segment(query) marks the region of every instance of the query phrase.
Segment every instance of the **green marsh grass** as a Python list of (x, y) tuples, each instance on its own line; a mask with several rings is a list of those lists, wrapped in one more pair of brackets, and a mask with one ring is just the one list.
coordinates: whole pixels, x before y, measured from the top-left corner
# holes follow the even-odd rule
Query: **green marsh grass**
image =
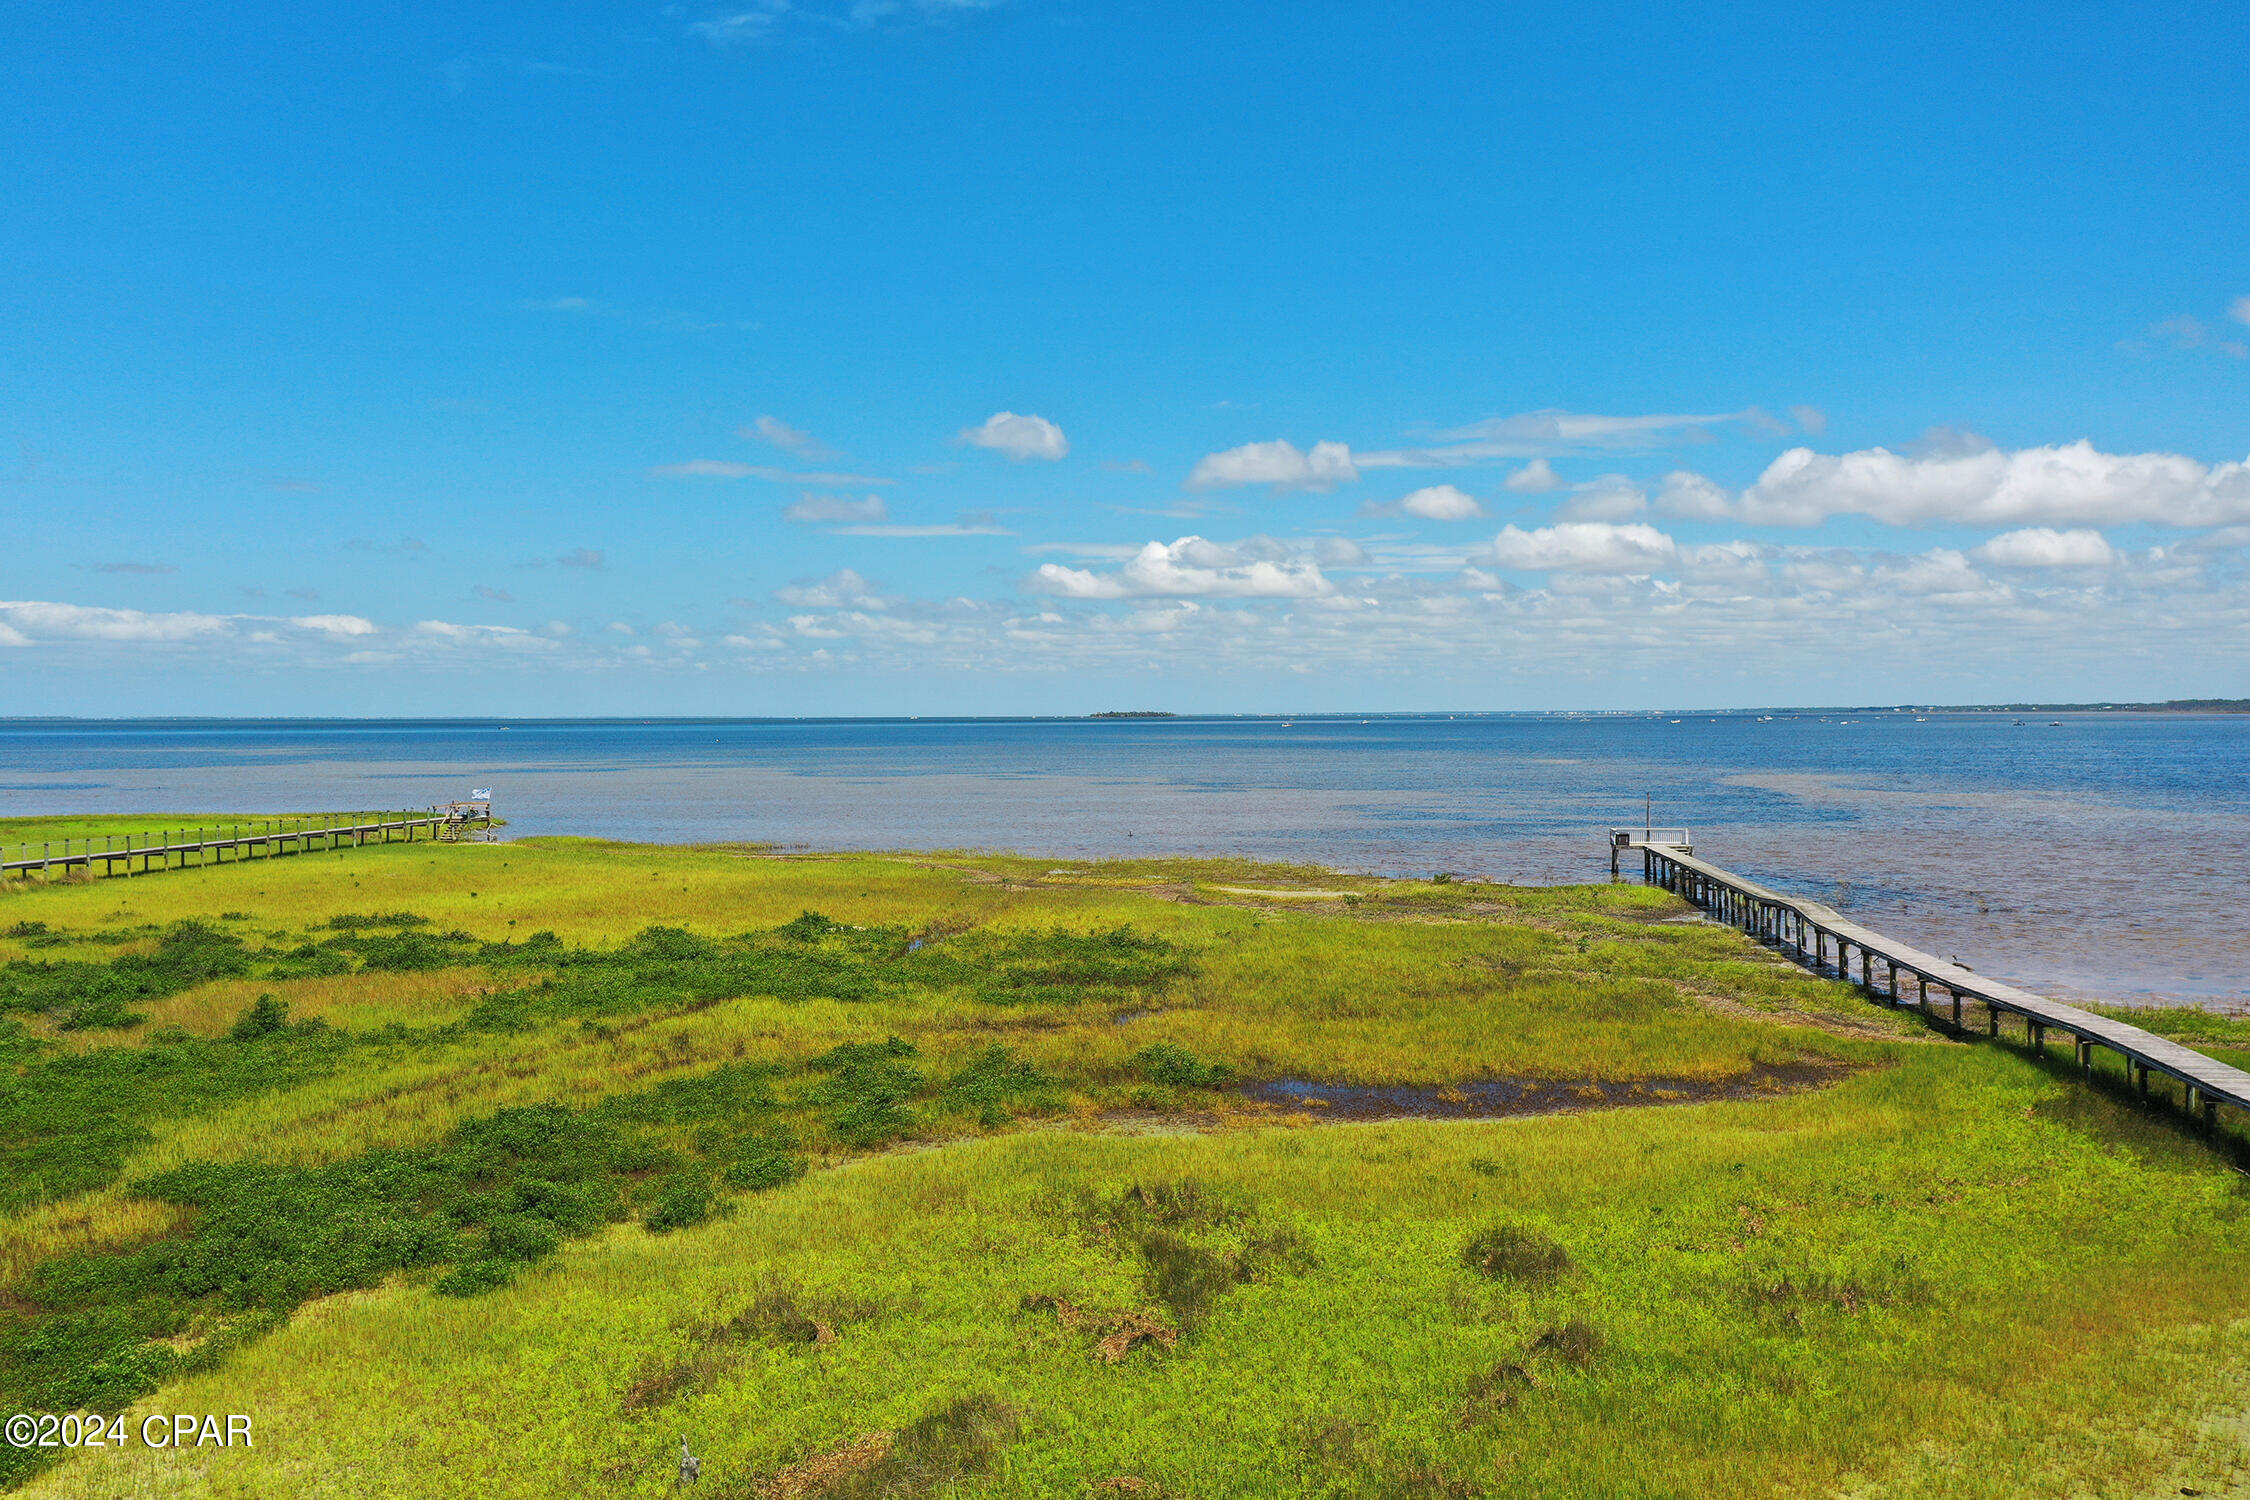
[[(1162, 1495), (2120, 1495), (2187, 1485), (2244, 1454), (2204, 1377), (2250, 1354), (2250, 1193), (2226, 1153), (2063, 1059), (1949, 1040), (1631, 885), (1526, 890), (1216, 861), (1052, 862), (951, 854), (818, 856), (539, 839), (510, 845), (390, 847), (12, 893), (0, 903), (1, 964), (65, 964), (96, 988), (142, 977), (186, 923), (223, 962), (134, 992), (135, 1024), (70, 1026), (77, 997), (27, 981), (3, 1042), (19, 1114), (2, 1144), (55, 1162), (0, 1217), (0, 1379), (14, 1395), (257, 1414), (257, 1450), (79, 1455), (29, 1478), (34, 1495), (668, 1494), (680, 1434), (704, 1457), (704, 1492), (926, 1495)], [(1434, 1087), (1484, 1078), (1711, 1084), (1792, 1063), (1839, 1082), (1750, 1100), (1507, 1119), (1336, 1124), (1258, 1103), (1241, 1085), (1271, 1078)], [(2183, 1015), (2164, 1024), (2213, 1045), (2250, 1040)], [(369, 1218), (356, 1239), (329, 1232), (343, 1203)]]

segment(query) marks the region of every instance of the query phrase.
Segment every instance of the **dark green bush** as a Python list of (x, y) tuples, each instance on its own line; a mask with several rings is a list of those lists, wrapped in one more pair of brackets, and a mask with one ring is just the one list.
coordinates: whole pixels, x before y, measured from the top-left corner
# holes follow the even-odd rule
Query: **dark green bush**
[(231, 1039), (239, 1042), (255, 1040), (281, 1031), (286, 1027), (288, 1006), (270, 994), (260, 994), (252, 1004), (244, 1009), (229, 1029)]
[(162, 932), (152, 953), (125, 954), (105, 963), (70, 960), (51, 962), (17, 959), (0, 965), (0, 1009), (51, 1014), (64, 1029), (97, 1029), (137, 1025), (144, 1017), (130, 1008), (133, 1003), (165, 998), (212, 979), (247, 974), (251, 965), (240, 939), (196, 921), (183, 921)]
[(644, 1219), (645, 1226), (653, 1232), (662, 1233), (703, 1222), (711, 1217), (714, 1209), (714, 1199), (708, 1182), (697, 1173), (680, 1172), (663, 1179)]
[(488, 1256), (501, 1260), (530, 1261), (551, 1254), (559, 1248), (562, 1236), (556, 1224), (532, 1213), (499, 1214), (486, 1227), (485, 1251)]
[(432, 1289), (440, 1294), (457, 1297), (475, 1296), (497, 1289), (512, 1280), (522, 1263), (494, 1258), (477, 1258), (462, 1261), (432, 1283)]
[(756, 1191), (782, 1186), (802, 1176), (808, 1167), (805, 1159), (789, 1150), (785, 1144), (766, 1140), (754, 1140), (744, 1144), (726, 1167), (723, 1179), (728, 1187)]
[(384, 928), (413, 928), (430, 925), (430, 918), (408, 912), (363, 914), (341, 914), (330, 917), (323, 925), (327, 930), (355, 933)]

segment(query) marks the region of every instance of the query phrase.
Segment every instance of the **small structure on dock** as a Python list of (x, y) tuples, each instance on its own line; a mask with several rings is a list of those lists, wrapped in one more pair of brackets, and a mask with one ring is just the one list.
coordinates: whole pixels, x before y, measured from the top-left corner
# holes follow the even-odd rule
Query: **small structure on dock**
[(487, 797), (449, 803), (436, 810), (440, 816), (438, 835), (442, 841), (453, 842), (471, 841), (487, 832), (492, 824), (491, 800)]
[(1640, 829), (1611, 827), (1608, 832), (1610, 851), (1610, 869), (1613, 877), (1621, 874), (1620, 859), (1623, 852), (1635, 848), (1659, 845), (1693, 854), (1691, 832), (1684, 827), (1660, 829), (1645, 826)]

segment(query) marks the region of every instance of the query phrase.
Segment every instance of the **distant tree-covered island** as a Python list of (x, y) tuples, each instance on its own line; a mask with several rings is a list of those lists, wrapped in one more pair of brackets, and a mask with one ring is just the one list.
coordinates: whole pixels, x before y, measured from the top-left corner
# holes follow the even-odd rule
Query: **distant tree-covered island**
[(2031, 703), (1964, 705), (1953, 711), (2006, 713), (2039, 712), (2224, 713), (2250, 713), (2250, 699), (2227, 699), (2214, 698), (2171, 700), (2156, 702), (2050, 703)]
[(1095, 719), (1169, 719), (1177, 716), (1174, 712), (1158, 710), (1112, 710), (1093, 713), (1089, 717)]

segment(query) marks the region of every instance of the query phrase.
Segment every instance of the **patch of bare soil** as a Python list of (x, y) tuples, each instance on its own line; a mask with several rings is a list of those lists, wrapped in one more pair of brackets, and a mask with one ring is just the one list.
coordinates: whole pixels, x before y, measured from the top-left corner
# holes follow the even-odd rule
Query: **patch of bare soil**
[(755, 1492), (761, 1500), (805, 1500), (834, 1493), (843, 1483), (883, 1463), (890, 1456), (895, 1442), (895, 1433), (877, 1429), (798, 1464), (781, 1469), (758, 1484)]
[(1094, 1347), (1095, 1356), (1107, 1365), (1121, 1363), (1135, 1348), (1144, 1345), (1167, 1352), (1176, 1347), (1181, 1332), (1150, 1312), (1130, 1310), (1120, 1314), (1097, 1314), (1078, 1307), (1063, 1296), (1047, 1294), (1024, 1297), (1022, 1305), (1025, 1311), (1054, 1310), (1063, 1329), (1074, 1332), (1091, 1331), (1102, 1334)]

